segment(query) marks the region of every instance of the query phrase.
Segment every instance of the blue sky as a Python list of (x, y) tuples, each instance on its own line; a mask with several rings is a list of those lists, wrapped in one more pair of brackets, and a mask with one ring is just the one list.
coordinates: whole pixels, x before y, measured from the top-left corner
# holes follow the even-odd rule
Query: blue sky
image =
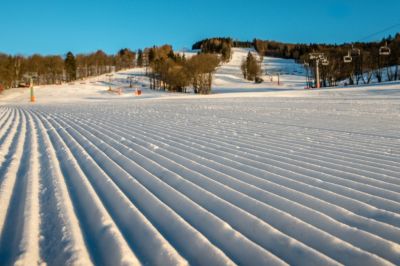
[[(115, 53), (118, 49), (126, 47), (133, 49), (167, 43), (172, 44), (175, 49), (188, 48), (196, 41), (206, 37), (227, 36), (243, 40), (251, 40), (255, 37), (290, 42), (320, 42), (339, 43), (358, 40), (392, 25), (400, 23), (400, 0), (394, 0), (277, 0), (229, 0), (202, 0), (198, 1), (160, 0), (143, 1), (125, 0), (0, 0), (0, 51), (14, 54), (19, 53), (27, 55), (34, 53), (51, 54), (64, 54), (70, 50), (74, 52), (89, 52), (101, 49), (109, 53)], [(378, 39), (391, 33), (400, 32), (400, 26), (389, 31), (375, 36), (369, 40)]]

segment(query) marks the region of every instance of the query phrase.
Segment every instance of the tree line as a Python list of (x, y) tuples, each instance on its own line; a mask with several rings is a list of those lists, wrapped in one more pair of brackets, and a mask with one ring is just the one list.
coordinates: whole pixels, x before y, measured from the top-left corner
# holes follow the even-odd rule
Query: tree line
[(39, 54), (35, 54), (31, 56), (11, 55), (0, 53), (0, 89), (4, 89), (21, 86), (26, 86), (29, 81), (29, 77), (35, 76), (34, 82), (36, 85), (57, 84), (64, 82), (68, 82), (92, 76), (100, 75), (106, 73), (123, 69), (134, 67), (136, 63), (136, 53), (126, 48), (119, 51), (114, 55), (109, 55), (100, 50), (93, 53), (85, 54), (79, 54), (75, 55), (71, 52), (68, 52), (65, 57), (58, 55), (54, 55), (44, 56)]
[(230, 38), (218, 37), (216, 38), (205, 39), (195, 43), (192, 47), (193, 50), (201, 50), (201, 53), (203, 53), (220, 54), (222, 62), (226, 62), (231, 59), (232, 51), (232, 47), (234, 47), (234, 41)]
[[(199, 50), (199, 54), (188, 59), (178, 53), (174, 53), (172, 46), (168, 45), (147, 48), (136, 52), (127, 49), (121, 49), (116, 55), (109, 55), (101, 50), (87, 54), (75, 54), (68, 52), (65, 56), (55, 55), (44, 56), (39, 54), (28, 56), (0, 54), (0, 89), (22, 86), (28, 84), (28, 76), (37, 76), (34, 81), (36, 85), (57, 84), (138, 66), (150, 69), (151, 88), (173, 91), (185, 91), (191, 85), (196, 93), (209, 93), (211, 90), (212, 74), (220, 63), (230, 61), (233, 47), (254, 47), (261, 57), (269, 56), (293, 59), (300, 63), (304, 63), (309, 66), (310, 73), (315, 74), (315, 62), (309, 59), (310, 53), (323, 53), (329, 64), (320, 65), (320, 71), (322, 86), (334, 86), (338, 81), (346, 79), (350, 84), (369, 83), (375, 78), (378, 82), (396, 80), (400, 79), (399, 67), (400, 61), (400, 33), (393, 37), (385, 38), (379, 42), (360, 42), (349, 44), (334, 45), (328, 44), (294, 44), (265, 40), (255, 39), (251, 41), (238, 41), (231, 38), (221, 37), (205, 39), (195, 43), (191, 48)], [(259, 61), (250, 53), (241, 65), (244, 78), (255, 81), (261, 74)], [(391, 51), (390, 55), (379, 55), (379, 48), (386, 45)], [(346, 62), (342, 59), (347, 55), (352, 57), (351, 62)], [(357, 54), (353, 53), (354, 49), (359, 50)]]

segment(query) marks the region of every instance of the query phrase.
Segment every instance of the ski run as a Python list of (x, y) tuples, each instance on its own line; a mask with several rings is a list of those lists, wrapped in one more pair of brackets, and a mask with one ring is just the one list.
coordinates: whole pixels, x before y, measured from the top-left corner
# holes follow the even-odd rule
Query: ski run
[[(29, 92), (25, 89), (16, 89), (1, 96), (0, 111), (0, 265), (264, 265), (400, 265), (400, 83), (304, 91), (305, 78), (300, 67), (290, 60), (265, 58), (263, 66), (273, 77), (274, 71), (282, 73), (280, 87), (272, 80), (258, 85), (242, 80), (239, 63), (249, 50), (235, 48), (232, 60), (217, 71), (214, 82), (215, 94), (208, 96), (170, 94), (146, 89), (147, 81), (142, 68), (115, 74), (115, 85), (123, 88), (122, 96), (107, 92), (107, 77), (100, 77), (70, 85), (39, 87), (36, 91), (38, 102), (33, 104), (28, 103)], [(135, 75), (144, 95), (136, 98), (125, 80), (127, 75)]]

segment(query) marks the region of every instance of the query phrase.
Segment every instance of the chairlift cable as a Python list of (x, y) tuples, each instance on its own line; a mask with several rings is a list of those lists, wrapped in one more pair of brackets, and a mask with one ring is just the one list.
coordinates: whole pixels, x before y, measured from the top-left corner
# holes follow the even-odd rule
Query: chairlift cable
[(390, 26), (379, 31), (369, 35), (365, 37), (358, 40), (357, 42), (361, 42), (371, 38), (372, 37), (373, 37), (382, 33), (384, 33), (390, 30), (395, 28), (400, 27), (400, 23), (396, 23), (396, 24)]

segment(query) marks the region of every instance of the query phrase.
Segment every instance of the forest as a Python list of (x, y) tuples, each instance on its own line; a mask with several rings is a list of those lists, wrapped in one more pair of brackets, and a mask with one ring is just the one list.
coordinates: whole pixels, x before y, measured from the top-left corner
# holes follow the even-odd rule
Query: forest
[(189, 85), (192, 87), (195, 93), (204, 94), (211, 93), (212, 75), (220, 63), (220, 57), (214, 54), (208, 53), (202, 53), (194, 56), (188, 59), (178, 53), (174, 53), (171, 45), (162, 45), (164, 46), (140, 49), (136, 52), (127, 49), (122, 49), (115, 55), (109, 55), (100, 50), (89, 54), (79, 54), (75, 55), (70, 51), (63, 57), (59, 55), (49, 56), (44, 56), (37, 54), (30, 56), (13, 55), (0, 54), (0, 90), (16, 87), (28, 87), (32, 78), (34, 85), (59, 84), (66, 82), (70, 82), (92, 76), (97, 76), (103, 74), (130, 68), (135, 67), (146, 67), (146, 73), (149, 77), (150, 81), (151, 89), (179, 92), (185, 92)]
[(30, 56), (0, 54), (0, 89), (6, 89), (14, 87), (27, 87), (31, 77), (35, 85), (58, 84), (73, 81), (77, 79), (82, 79), (91, 76), (95, 76), (110, 72), (135, 67), (136, 52), (126, 48), (121, 50), (115, 55), (109, 55), (100, 50), (93, 53), (85, 54), (79, 54), (75, 55), (71, 52), (67, 53), (64, 58), (59, 55), (53, 55), (45, 56), (37, 54)]
[[(100, 50), (87, 54), (74, 54), (70, 52), (63, 56), (59, 55), (45, 55), (36, 54), (29, 56), (0, 54), (0, 90), (16, 87), (27, 87), (32, 77), (35, 85), (59, 84), (111, 72), (134, 67), (146, 67), (152, 89), (171, 91), (185, 92), (190, 85), (196, 93), (211, 93), (212, 76), (219, 64), (230, 61), (233, 47), (255, 48), (261, 58), (265, 56), (277, 57), (295, 60), (306, 67), (311, 81), (315, 77), (317, 63), (319, 68), (320, 86), (335, 86), (340, 81), (347, 80), (347, 84), (370, 84), (374, 79), (378, 82), (400, 80), (399, 68), (400, 62), (400, 33), (393, 36), (389, 36), (377, 42), (360, 42), (340, 44), (294, 44), (265, 40), (241, 41), (226, 37), (209, 38), (197, 42), (192, 46), (192, 50), (198, 50), (198, 54), (190, 58), (185, 58), (184, 54), (175, 53), (171, 45), (155, 46), (136, 51), (127, 48), (119, 50), (115, 55), (110, 55)], [(244, 78), (258, 82), (263, 82), (258, 78), (262, 74), (259, 63), (250, 53), (241, 66)], [(310, 58), (310, 54), (318, 54), (318, 58)], [(382, 49), (387, 52), (382, 54)]]
[[(289, 59), (294, 59), (297, 63), (304, 64), (309, 73), (310, 79), (314, 79), (316, 72), (316, 60), (310, 60), (310, 54), (315, 53), (320, 55), (319, 62), (320, 86), (324, 87), (329, 86), (336, 86), (339, 81), (346, 80), (348, 85), (359, 84), (368, 84), (375, 80), (378, 82), (400, 80), (399, 68), (400, 62), (400, 35), (399, 33), (394, 36), (389, 36), (380, 41), (368, 42), (360, 42), (339, 44), (298, 44), (286, 43), (268, 40), (255, 39), (252, 41), (245, 41), (233, 40), (232, 38), (220, 37), (205, 39), (195, 43), (191, 48), (198, 49), (202, 52), (220, 53), (223, 59), (230, 57), (232, 47), (250, 48), (254, 47), (261, 57), (265, 56)], [(245, 79), (255, 80), (259, 72), (256, 60), (249, 55), (244, 61), (242, 65), (242, 71)], [(390, 53), (379, 53), (383, 50), (390, 51)], [(248, 69), (254, 70), (249, 74)]]

